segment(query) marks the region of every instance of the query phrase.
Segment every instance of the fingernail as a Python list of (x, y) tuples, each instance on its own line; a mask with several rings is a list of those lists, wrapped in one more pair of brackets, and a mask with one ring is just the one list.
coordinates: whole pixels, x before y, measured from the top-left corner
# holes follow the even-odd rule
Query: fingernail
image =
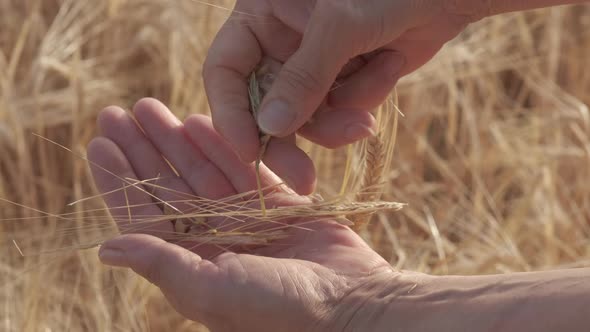
[(375, 136), (376, 132), (370, 127), (363, 124), (360, 124), (356, 123), (351, 125), (346, 129), (344, 134), (347, 139), (347, 140), (354, 141), (365, 138), (371, 136)]
[(114, 266), (118, 266), (122, 267), (127, 265), (127, 262), (125, 254), (122, 250), (118, 249), (105, 247), (104, 246), (99, 249), (99, 258), (102, 263), (108, 265)]
[(276, 136), (284, 134), (289, 130), (296, 119), (296, 115), (286, 102), (280, 99), (276, 99), (269, 102), (261, 112), (258, 121), (258, 123), (262, 131), (270, 135)]

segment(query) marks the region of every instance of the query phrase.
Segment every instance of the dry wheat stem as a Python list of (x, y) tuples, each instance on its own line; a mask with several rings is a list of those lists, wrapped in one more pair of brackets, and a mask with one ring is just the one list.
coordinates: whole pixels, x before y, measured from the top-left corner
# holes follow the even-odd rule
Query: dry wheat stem
[[(263, 92), (258, 83), (258, 77), (265, 74), (263, 66), (260, 69), (252, 73), (249, 82), (249, 98), (251, 106), (251, 111), (256, 122), (258, 122), (258, 117), (261, 103), (263, 99)], [(272, 136), (265, 134), (259, 127), (260, 150), (255, 163), (256, 180), (257, 182), (260, 204), (263, 215), (266, 214), (266, 208), (260, 175), (260, 165)]]

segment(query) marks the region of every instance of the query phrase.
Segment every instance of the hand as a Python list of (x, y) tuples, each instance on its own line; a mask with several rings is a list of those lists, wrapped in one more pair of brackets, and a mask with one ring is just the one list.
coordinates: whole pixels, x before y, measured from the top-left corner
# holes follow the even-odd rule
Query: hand
[[(128, 234), (104, 243), (100, 250), (100, 259), (106, 264), (131, 268), (159, 287), (175, 308), (187, 318), (200, 321), (214, 331), (323, 331), (353, 329), (358, 324), (368, 327), (372, 317), (368, 307), (367, 290), (384, 281), (389, 285), (397, 286), (398, 273), (351, 230), (333, 221), (317, 221), (306, 217), (292, 222), (306, 227), (286, 227), (288, 237), (261, 248), (237, 248), (231, 252), (212, 245), (187, 242), (174, 243), (160, 239), (174, 235), (171, 222), (146, 222), (162, 216), (162, 211), (153, 201), (151, 194), (159, 201), (168, 201), (181, 211), (191, 209), (188, 203), (179, 201), (179, 197), (199, 197), (217, 199), (256, 189), (254, 166), (243, 164), (229, 146), (214, 130), (208, 117), (195, 114), (182, 123), (162, 104), (153, 99), (143, 99), (134, 108), (134, 115), (144, 134), (129, 115), (119, 108), (111, 106), (100, 113), (99, 121), (102, 137), (95, 138), (88, 147), (88, 156), (96, 183), (113, 215), (123, 230), (152, 234)], [(292, 205), (305, 203), (307, 199), (285, 190), (278, 204)], [(123, 190), (124, 182), (133, 180), (148, 181), (157, 178), (157, 186), (127, 187)], [(267, 168), (261, 168), (264, 185), (275, 185), (278, 180)], [(176, 176), (164, 158), (172, 164), (180, 176)]]
[(346, 0), (238, 0), (234, 12), (220, 31), (210, 50), (204, 69), (204, 79), (216, 129), (238, 152), (244, 161), (251, 162), (257, 157), (259, 147), (257, 126), (249, 111), (247, 79), (251, 73), (263, 60), (284, 63), (283, 69), (278, 68), (275, 81), (263, 102), (258, 124), (266, 133), (283, 138), (274, 139), (266, 152), (264, 161), (277, 174), (283, 178), (301, 195), (313, 191), (315, 178), (313, 165), (307, 156), (293, 144), (295, 132), (318, 144), (328, 147), (337, 147), (368, 137), (374, 133), (375, 121), (370, 111), (383, 102), (401, 76), (413, 71), (428, 61), (447, 42), (486, 12), (484, 1)]
[[(304, 227), (284, 227), (289, 236), (266, 247), (234, 246), (233, 253), (205, 242), (181, 240), (169, 241), (176, 237), (172, 223), (163, 220), (162, 211), (154, 201), (164, 201), (186, 213), (195, 207), (185, 201), (187, 197), (218, 199), (254, 189), (256, 183), (253, 166), (245, 165), (213, 129), (210, 120), (203, 116), (190, 116), (183, 125), (163, 104), (146, 98), (135, 106), (134, 113), (145, 134), (121, 108), (111, 107), (100, 113), (99, 123), (103, 136), (93, 140), (88, 147), (88, 155), (96, 184), (123, 233), (143, 232), (148, 234), (128, 234), (104, 243), (99, 251), (100, 259), (106, 264), (130, 268), (158, 286), (176, 309), (187, 318), (200, 321), (213, 331), (390, 331), (394, 329), (406, 331), (486, 331), (499, 329), (525, 331), (579, 330), (588, 325), (588, 311), (571, 308), (588, 308), (588, 269), (537, 273), (474, 277), (434, 277), (406, 272), (396, 272), (348, 228), (329, 220), (320, 221), (307, 218), (291, 221)], [(307, 200), (286, 190), (271, 203), (279, 206), (305, 204)], [(262, 181), (267, 187), (279, 181), (268, 169), (262, 168)], [(220, 231), (231, 230), (223, 222), (213, 221)], [(164, 158), (172, 164), (181, 176), (177, 177)], [(125, 185), (142, 181), (144, 188)], [(156, 186), (146, 185), (157, 178)], [(264, 226), (254, 224), (261, 233)]]

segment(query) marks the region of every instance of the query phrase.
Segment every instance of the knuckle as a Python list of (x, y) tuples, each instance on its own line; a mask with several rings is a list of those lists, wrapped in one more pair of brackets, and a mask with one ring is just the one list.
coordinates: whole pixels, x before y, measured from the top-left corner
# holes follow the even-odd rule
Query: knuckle
[(165, 269), (164, 265), (166, 261), (163, 252), (159, 251), (152, 253), (155, 256), (144, 264), (132, 269), (137, 273), (141, 275), (150, 282), (158, 287), (162, 281), (162, 273)]
[(237, 254), (232, 252), (225, 252), (215, 257), (212, 261), (213, 263), (219, 265), (224, 265), (222, 264), (235, 259), (236, 259)]
[(315, 91), (321, 89), (322, 85), (321, 80), (317, 76), (317, 74), (313, 73), (307, 69), (303, 66), (298, 65), (294, 64), (292, 64), (283, 67), (282, 73), (283, 82), (289, 86), (287, 87), (293, 91), (297, 91), (308, 92)]
[(341, 25), (350, 26), (350, 23), (357, 24), (366, 24), (369, 18), (372, 18), (377, 15), (382, 16), (382, 11), (378, 10), (379, 6), (367, 6), (366, 1), (364, 0), (326, 0), (328, 3), (329, 9), (333, 12), (335, 17), (340, 17)]
[(318, 2), (318, 16), (322, 17), (321, 21), (324, 29), (330, 30), (343, 31), (348, 34), (353, 31), (353, 27), (357, 27), (364, 22), (366, 4), (356, 3), (359, 1), (349, 0), (322, 0)]
[(347, 36), (338, 42), (345, 42), (350, 45), (350, 53), (356, 55), (367, 51), (374, 48), (378, 43), (383, 38), (387, 23), (387, 18), (383, 10), (379, 10), (374, 6), (367, 6), (366, 1), (360, 0), (322, 0), (318, 12), (319, 22), (317, 23), (326, 34), (334, 36)]

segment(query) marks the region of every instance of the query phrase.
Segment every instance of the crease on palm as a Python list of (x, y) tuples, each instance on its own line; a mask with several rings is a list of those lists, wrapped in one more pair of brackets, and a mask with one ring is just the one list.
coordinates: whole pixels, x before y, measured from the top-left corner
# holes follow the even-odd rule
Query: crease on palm
[[(314, 257), (310, 252), (326, 250), (333, 245), (366, 248), (366, 244), (355, 234), (347, 228), (338, 224), (329, 214), (306, 217), (287, 216), (280, 219), (277, 208), (293, 209), (298, 213), (304, 212), (311, 199), (293, 193), (280, 184), (280, 180), (265, 167), (261, 167), (261, 180), (266, 189), (267, 204), (273, 208), (265, 222), (259, 221), (259, 205), (257, 201), (255, 173), (252, 165), (243, 165), (229, 147), (214, 131), (208, 118), (201, 116), (192, 116), (182, 125), (165, 106), (154, 100), (141, 101), (136, 108), (135, 117), (142, 128), (138, 127), (134, 119), (120, 109), (106, 110), (99, 121), (103, 136), (90, 143), (89, 157), (93, 163), (117, 175), (124, 175), (124, 182), (94, 166), (95, 180), (123, 233), (145, 233), (169, 240), (206, 257), (211, 257), (227, 251), (285, 257), (285, 253), (304, 256), (307, 261)], [(181, 235), (170, 221), (176, 217), (162, 213), (166, 206), (183, 215), (176, 222), (185, 222), (189, 218), (197, 232)], [(201, 174), (194, 175), (189, 179), (184, 178), (191, 163), (198, 163)], [(190, 153), (198, 155), (199, 160), (177, 156)], [(207, 225), (193, 220), (207, 218)], [(215, 183), (206, 182), (207, 177), (219, 180)], [(220, 193), (230, 193), (230, 197), (220, 197)], [(211, 151), (215, 151), (215, 155), (210, 159)], [(219, 168), (218, 163), (226, 163)]]

